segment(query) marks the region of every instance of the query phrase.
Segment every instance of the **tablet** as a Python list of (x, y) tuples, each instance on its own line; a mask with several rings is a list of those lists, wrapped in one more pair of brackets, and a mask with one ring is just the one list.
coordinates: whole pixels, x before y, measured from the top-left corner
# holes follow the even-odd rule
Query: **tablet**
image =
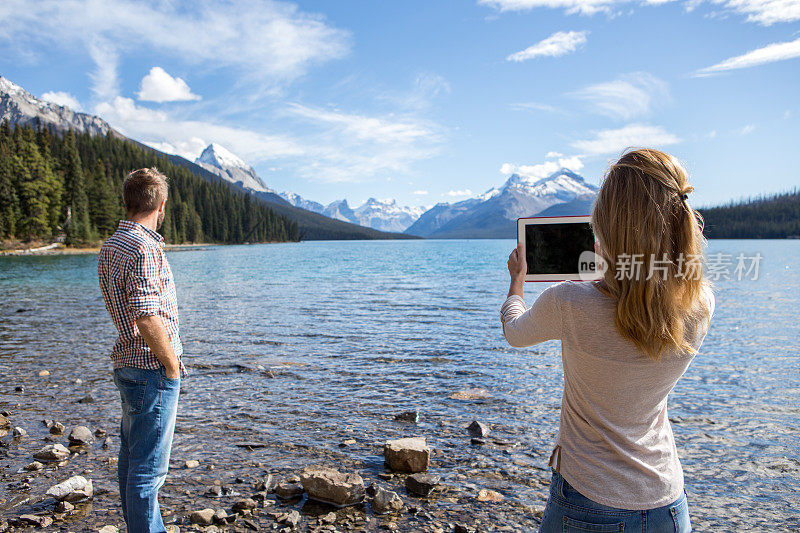
[(559, 217), (536, 217), (518, 218), (517, 223), (517, 243), (522, 243), (527, 263), (527, 271), (525, 281), (591, 281), (603, 279), (603, 266), (594, 252), (595, 239), (590, 224), (590, 216), (563, 216)]

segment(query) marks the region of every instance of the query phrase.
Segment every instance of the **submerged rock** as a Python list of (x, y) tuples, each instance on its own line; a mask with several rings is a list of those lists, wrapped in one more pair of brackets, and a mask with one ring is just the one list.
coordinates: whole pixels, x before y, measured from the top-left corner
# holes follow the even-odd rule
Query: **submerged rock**
[(467, 429), (471, 437), (481, 438), (486, 437), (490, 434), (490, 430), (489, 426), (479, 421), (475, 420), (467, 428)]
[(184, 466), (187, 470), (188, 469), (199, 467), (200, 464), (198, 460), (191, 459), (186, 461), (185, 460)]
[(31, 526), (36, 526), (42, 528), (48, 527), (53, 523), (53, 519), (48, 516), (29, 514), (24, 514), (19, 517), (16, 522), (22, 527)]
[(478, 501), (487, 502), (502, 502), (505, 498), (503, 495), (495, 491), (488, 489), (481, 489), (478, 494), (477, 499)]
[(50, 434), (55, 435), (61, 435), (65, 432), (65, 427), (62, 423), (58, 422), (53, 422), (49, 429)]
[(405, 486), (408, 492), (423, 497), (428, 496), (436, 488), (440, 481), (440, 476), (428, 474), (417, 473), (406, 477)]
[(91, 481), (82, 476), (73, 476), (65, 481), (54, 486), (49, 489), (46, 494), (53, 497), (58, 501), (77, 502), (92, 498), (93, 494), (93, 486)]
[(335, 469), (321, 466), (308, 466), (301, 471), (300, 479), (303, 487), (311, 499), (341, 507), (353, 505), (363, 502), (365, 495), (365, 489), (363, 480), (361, 476), (353, 473), (342, 473)]
[(27, 431), (23, 428), (19, 427), (14, 427), (13, 430), (13, 437), (17, 439), (19, 439), (27, 436), (28, 435)]
[(376, 489), (374, 497), (371, 503), (371, 507), (376, 514), (384, 514), (401, 512), (404, 507), (404, 504), (402, 500), (396, 492), (386, 490), (380, 487)]
[(466, 401), (471, 400), (481, 400), (490, 399), (492, 396), (487, 390), (479, 388), (471, 388), (458, 391), (450, 395), (449, 398), (457, 400), (462, 400)]
[(275, 489), (275, 493), (278, 498), (285, 500), (290, 500), (302, 496), (304, 489), (302, 485), (294, 483), (282, 483), (277, 485)]
[(384, 457), (386, 462), (391, 470), (401, 472), (421, 472), (427, 470), (430, 462), (431, 448), (426, 445), (426, 441), (424, 437), (413, 437), (387, 441), (384, 446)]
[(254, 499), (250, 498), (245, 498), (237, 501), (233, 504), (232, 508), (235, 513), (238, 513), (242, 511), (249, 511), (256, 508), (258, 505)]
[(85, 445), (91, 443), (94, 439), (93, 435), (91, 431), (88, 427), (84, 426), (75, 426), (70, 432), (68, 438), (71, 445), (78, 445), (76, 446)]
[(418, 409), (413, 411), (408, 411), (400, 413), (395, 415), (394, 419), (398, 421), (410, 422), (415, 424), (419, 422), (420, 417)]
[(59, 443), (51, 444), (44, 447), (34, 454), (33, 457), (38, 460), (52, 462), (62, 461), (66, 459), (70, 456), (70, 452), (66, 447)]
[(0, 429), (10, 429), (11, 427), (11, 423), (9, 419), (4, 415), (0, 414)]

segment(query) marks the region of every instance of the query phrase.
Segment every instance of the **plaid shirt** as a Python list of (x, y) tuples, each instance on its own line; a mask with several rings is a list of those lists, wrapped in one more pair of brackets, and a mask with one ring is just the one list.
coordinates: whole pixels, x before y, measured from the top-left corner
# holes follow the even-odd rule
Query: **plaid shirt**
[(115, 368), (130, 367), (149, 369), (160, 369), (162, 365), (142, 337), (135, 323), (136, 319), (145, 316), (160, 316), (166, 328), (174, 353), (178, 357), (182, 376), (187, 374), (181, 358), (183, 350), (179, 334), (179, 324), (175, 285), (170, 267), (163, 249), (164, 243), (162, 236), (138, 223), (122, 219), (117, 230), (104, 244), (99, 253), (98, 267), (99, 283), (106, 306), (119, 333), (119, 337), (113, 348), (111, 356)]

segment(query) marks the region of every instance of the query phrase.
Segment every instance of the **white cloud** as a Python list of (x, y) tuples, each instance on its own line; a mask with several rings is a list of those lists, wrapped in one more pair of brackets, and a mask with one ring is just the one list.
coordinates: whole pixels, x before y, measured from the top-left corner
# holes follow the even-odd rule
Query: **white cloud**
[(615, 80), (589, 86), (573, 93), (571, 95), (590, 103), (597, 112), (612, 117), (627, 120), (649, 114), (654, 105), (661, 103), (670, 98), (667, 84), (658, 78), (646, 72), (636, 72), (624, 75)]
[(240, 128), (236, 128), (205, 121), (179, 120), (163, 111), (150, 109), (136, 104), (132, 99), (118, 96), (112, 102), (98, 104), (95, 111), (122, 133), (158, 149), (193, 160), (205, 146), (205, 140), (196, 136), (200, 133), (210, 142), (218, 142), (252, 164), (262, 161), (278, 158), (303, 156), (306, 151), (292, 139), (281, 135), (271, 135)]
[(473, 192), (469, 189), (466, 189), (462, 190), (451, 190), (446, 193), (443, 193), (443, 196), (456, 197), (461, 197), (472, 196)]
[(707, 134), (707, 138), (709, 139), (713, 139), (716, 138), (717, 134), (717, 132), (716, 130), (712, 130)]
[(521, 51), (512, 54), (507, 57), (507, 61), (520, 62), (532, 59), (538, 57), (556, 57), (568, 54), (575, 51), (586, 43), (588, 31), (573, 31), (565, 32), (559, 31), (539, 42)]
[(109, 42), (104, 39), (96, 37), (90, 40), (87, 45), (90, 56), (95, 63), (95, 71), (89, 75), (93, 83), (92, 87), (92, 91), (96, 98), (101, 101), (107, 101), (111, 100), (119, 94), (118, 80), (117, 78), (118, 56), (116, 50)]
[(181, 77), (173, 77), (162, 68), (157, 66), (152, 68), (146, 76), (141, 80), (140, 89), (138, 96), (139, 100), (161, 102), (201, 100), (201, 97), (192, 93), (187, 83)]
[(548, 159), (554, 158), (563, 157), (563, 154), (559, 152), (555, 151), (551, 151), (547, 153), (545, 157)]
[(41, 95), (44, 100), (60, 105), (68, 107), (75, 111), (84, 111), (79, 101), (74, 96), (69, 93), (61, 91), (49, 91)]
[(521, 103), (513, 103), (508, 105), (513, 109), (523, 111), (543, 111), (557, 113), (564, 113), (561, 110), (551, 105), (534, 102), (523, 102)]
[(561, 157), (554, 161), (546, 161), (542, 163), (531, 165), (518, 165), (510, 163), (504, 163), (501, 167), (500, 172), (506, 176), (517, 174), (523, 177), (538, 180), (549, 176), (562, 168), (566, 168), (575, 172), (579, 171), (584, 165), (579, 155), (569, 157)]
[(411, 193), (414, 195), (428, 195), (430, 191), (426, 190), (416, 190)]
[(788, 119), (792, 117), (792, 111), (788, 109), (784, 112), (783, 117), (784, 119)]
[(755, 131), (756, 127), (756, 126), (752, 124), (748, 124), (736, 130), (735, 131), (736, 134), (743, 136), (747, 135)]
[(626, 0), (612, 0), (479, 0), (479, 4), (492, 7), (502, 12), (509, 11), (526, 11), (541, 7), (555, 9), (564, 9), (567, 14), (573, 14), (578, 13), (584, 15), (591, 15), (600, 12), (608, 12), (613, 5)]
[(658, 126), (654, 126), (642, 124), (631, 124), (618, 129), (609, 129), (598, 131), (593, 139), (579, 140), (572, 143), (573, 147), (587, 154), (603, 154), (618, 153), (629, 147), (638, 146), (651, 147), (666, 146), (680, 142), (680, 138)]
[[(266, 82), (283, 83), (304, 74), (311, 65), (342, 57), (350, 52), (351, 33), (330, 26), (323, 17), (300, 10), (296, 4), (271, 0), (239, 0), (235, 4), (222, 0), (204, 0), (189, 12), (181, 3), (155, 0), (113, 0), (93, 1), (71, 0), (4, 0), (0, 13), (0, 38), (23, 50), (31, 48), (31, 44), (44, 43), (62, 48), (82, 45), (88, 49), (97, 63), (100, 55), (107, 54), (101, 64), (109, 66), (109, 56), (129, 51), (136, 54), (146, 49), (211, 69), (233, 68), (244, 77), (262, 85)], [(94, 83), (101, 87), (109, 88), (108, 70), (99, 69)], [(109, 95), (98, 95), (106, 101)]]
[[(613, 14), (626, 4), (643, 5), (660, 5), (674, 0), (516, 0), (478, 0), (478, 4), (491, 7), (501, 12), (516, 11), (527, 11), (538, 8), (561, 9), (570, 14), (593, 15), (599, 13)], [(767, 26), (780, 22), (791, 22), (800, 20), (800, 1), (796, 0), (707, 0), (710, 3), (720, 5), (729, 10), (745, 16), (747, 21)], [(705, 0), (687, 0), (684, 4), (684, 9), (688, 12), (692, 11)]]
[(739, 56), (732, 57), (714, 65), (699, 70), (694, 73), (696, 77), (708, 76), (722, 72), (739, 69), (752, 67), (795, 58), (800, 57), (800, 37), (794, 41), (770, 44), (761, 48), (756, 49)]
[(758, 23), (762, 25), (767, 26), (780, 22), (792, 22), (800, 20), (800, 1), (796, 0), (712, 0), (716, 4), (722, 4), (729, 9), (743, 15), (747, 16), (747, 21)]

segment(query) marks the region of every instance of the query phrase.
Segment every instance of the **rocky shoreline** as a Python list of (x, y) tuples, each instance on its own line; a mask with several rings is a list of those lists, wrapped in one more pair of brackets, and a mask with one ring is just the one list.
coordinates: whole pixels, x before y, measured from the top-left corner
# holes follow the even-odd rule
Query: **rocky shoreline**
[[(339, 464), (310, 464), (297, 469), (272, 469), (257, 461), (247, 466), (248, 475), (227, 476), (230, 465), (207, 463), (197, 458), (173, 463), (160, 499), (165, 522), (182, 530), (207, 532), (276, 530), (281, 532), (394, 531), (458, 532), (535, 530), (544, 506), (521, 509), (526, 522), (515, 525), (494, 523), (488, 512), (482, 521), (480, 509), (507, 503), (502, 492), (461, 482), (454, 487), (431, 470), (431, 457), (437, 455), (422, 436), (390, 440), (383, 444), (384, 469), (380, 473)], [(48, 530), (117, 532), (124, 529), (116, 485), (116, 435), (110, 435), (104, 427), (71, 426), (46, 418), (33, 429), (15, 425), (15, 412), (6, 410), (0, 414), (0, 456), (4, 461), (0, 481), (6, 488), (6, 497), (0, 500), (0, 532)], [(476, 420), (463, 429), (470, 446), (491, 445), (489, 426)], [(419, 412), (402, 412), (393, 417), (396, 421), (408, 424), (410, 433), (419, 419)], [(476, 508), (469, 518), (453, 504), (471, 505)], [(15, 470), (8, 459), (24, 462), (26, 454), (31, 461)], [(240, 449), (258, 450), (258, 443), (239, 443)], [(354, 438), (340, 442), (342, 449), (358, 444)], [(14, 452), (24, 447), (36, 450), (31, 454)], [(547, 482), (542, 475), (543, 498)]]

